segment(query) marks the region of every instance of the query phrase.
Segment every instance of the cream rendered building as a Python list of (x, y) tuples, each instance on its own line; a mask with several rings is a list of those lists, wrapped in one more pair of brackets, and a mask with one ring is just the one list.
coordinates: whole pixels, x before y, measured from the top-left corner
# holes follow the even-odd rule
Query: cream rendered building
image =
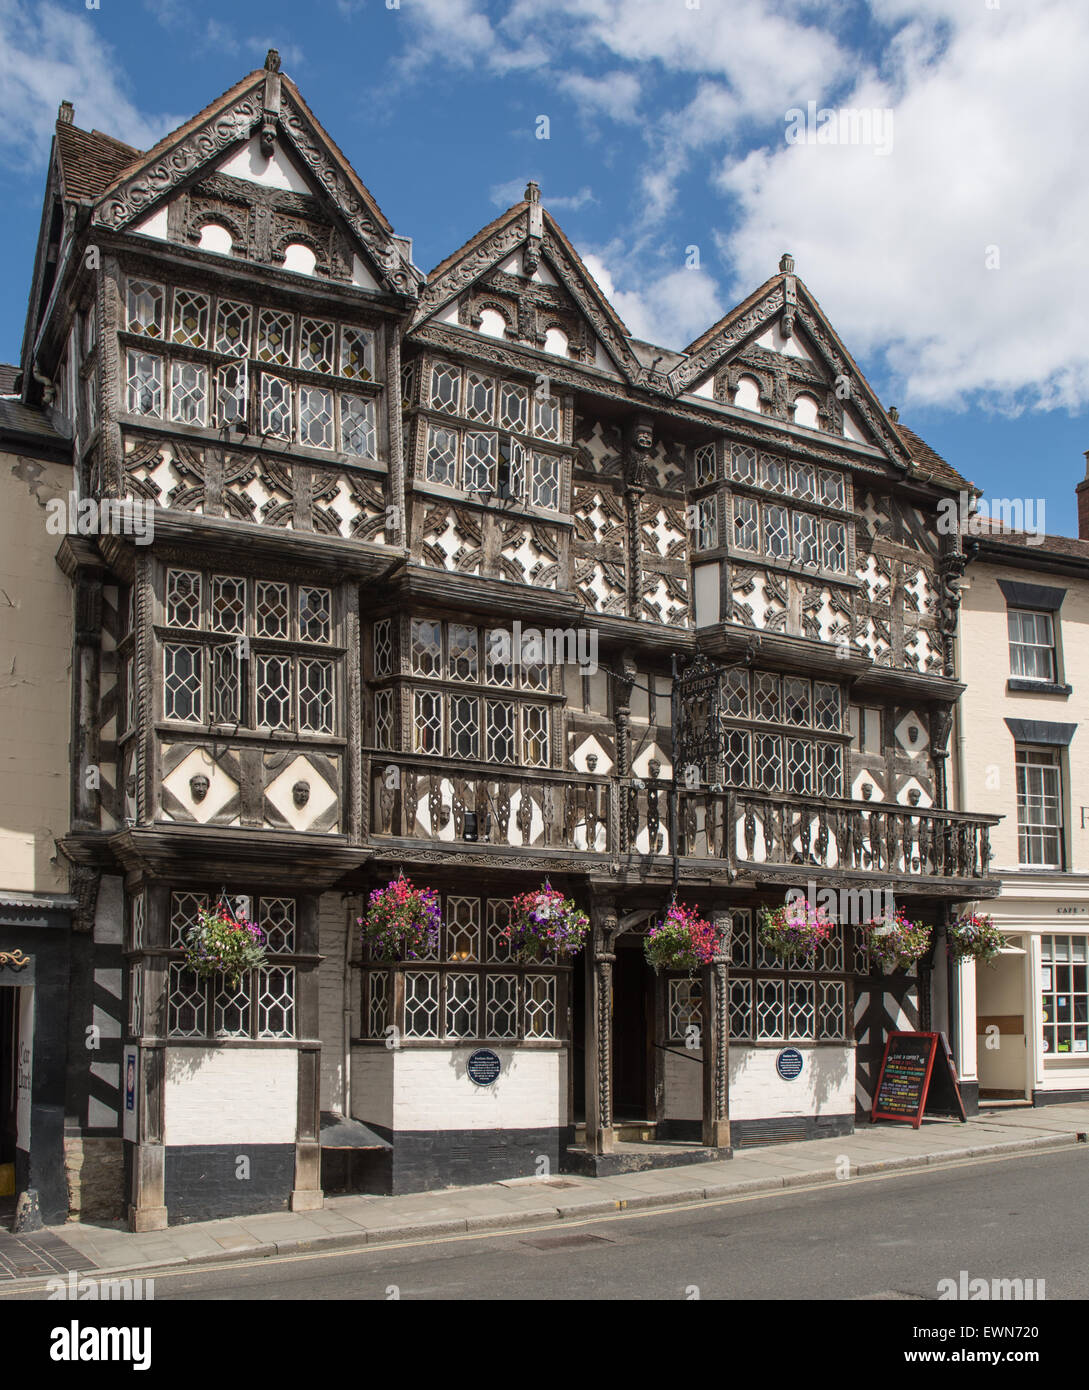
[(963, 961), (952, 968), (951, 1026), (967, 1086), (977, 1079), (981, 1101), (1025, 1099), (1035, 1104), (1089, 1099), (1089, 647), (1089, 539), (1014, 534), (992, 526), (989, 533), (963, 536), (967, 560), (958, 637), (958, 670), (966, 686), (956, 718), (957, 801), (1005, 817), (991, 832), (992, 871), (1002, 878), (1001, 896), (977, 908), (994, 916), (1007, 938), (1007, 949), (991, 966)]

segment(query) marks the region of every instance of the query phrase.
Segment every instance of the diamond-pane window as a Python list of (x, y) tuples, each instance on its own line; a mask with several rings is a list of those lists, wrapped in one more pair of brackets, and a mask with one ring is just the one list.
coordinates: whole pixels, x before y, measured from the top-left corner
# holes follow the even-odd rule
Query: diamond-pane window
[(249, 305), (224, 300), (220, 300), (217, 307), (216, 324), (215, 350), (222, 354), (243, 357), (248, 356), (252, 319), (252, 311)]
[(808, 513), (795, 513), (793, 519), (794, 541), (794, 554), (799, 563), (806, 566), (818, 566), (820, 562), (820, 542), (818, 521), (816, 517)]
[(207, 1001), (205, 983), (187, 968), (184, 961), (171, 961), (168, 969), (167, 992), (167, 1035), (174, 1037), (201, 1037), (207, 1034)]
[(404, 1006), (405, 1036), (416, 1038), (437, 1038), (439, 1034), (439, 1003), (440, 973), (432, 971), (413, 970), (405, 973), (404, 978), (405, 1001)]
[(212, 580), (212, 628), (217, 631), (231, 633), (242, 633), (245, 629), (246, 607), (246, 582), (244, 578), (235, 578), (216, 575)]
[(164, 315), (165, 295), (162, 286), (142, 281), (130, 280), (128, 284), (127, 305), (127, 327), (129, 332), (143, 334), (156, 338), (162, 338), (164, 331)]
[(730, 963), (732, 969), (751, 968), (752, 944), (752, 914), (749, 908), (733, 908), (729, 914), (731, 921), (731, 950)]
[(466, 491), (484, 491), (492, 488), (498, 456), (498, 439), (494, 432), (470, 432), (465, 434), (464, 471), (464, 486)]
[(478, 637), (476, 628), (452, 622), (449, 626), (449, 672), (452, 679), (476, 681), (478, 674)]
[(731, 448), (731, 476), (736, 480), (745, 482), (756, 483), (756, 455), (755, 450), (745, 445), (733, 444)]
[(697, 486), (713, 482), (716, 476), (716, 467), (715, 446), (713, 443), (700, 446), (694, 450), (694, 460), (695, 475)]
[(289, 605), (287, 584), (269, 581), (258, 581), (256, 585), (256, 602), (255, 606), (257, 635), (263, 637), (286, 638), (288, 634)]
[(328, 589), (300, 586), (298, 595), (299, 607), (299, 640), (327, 643), (331, 636), (331, 593)]
[(778, 722), (780, 718), (780, 678), (774, 673), (762, 671), (754, 672), (753, 688), (755, 719)]
[(779, 790), (782, 784), (782, 766), (781, 741), (777, 735), (756, 735), (754, 739), (755, 751), (755, 784), (769, 790)]
[(533, 453), (532, 491), (530, 499), (533, 505), (548, 510), (559, 510), (559, 500), (560, 459), (554, 455)]
[(486, 950), (486, 960), (493, 962), (507, 962), (511, 959), (512, 949), (511, 942), (505, 934), (509, 927), (510, 919), (510, 900), (496, 899), (489, 899), (487, 907)]
[(375, 353), (373, 332), (369, 329), (342, 327), (341, 334), (340, 375), (355, 380), (369, 381), (374, 379), (374, 365)]
[(330, 734), (334, 733), (334, 697), (333, 693), (334, 665), (332, 661), (299, 659), (299, 727), (306, 732)]
[(265, 944), (267, 951), (274, 954), (295, 952), (296, 901), (292, 898), (262, 897), (258, 901), (257, 924), (265, 933)]
[(414, 716), (413, 748), (415, 752), (438, 755), (442, 755), (443, 727), (443, 705), (441, 693), (429, 691), (415, 691), (414, 696)]
[(492, 423), (495, 405), (495, 381), (471, 371), (466, 374), (464, 413), (469, 420)]
[(480, 957), (480, 900), (475, 897), (449, 896), (446, 901), (447, 958), (452, 961), (478, 961)]
[(798, 795), (811, 795), (813, 791), (812, 745), (806, 740), (796, 739), (785, 739), (786, 759), (786, 789)]
[(446, 978), (446, 1036), (452, 1038), (475, 1038), (478, 1034), (477, 1020), (479, 1001), (479, 974), (450, 973)]
[(764, 548), (767, 555), (774, 558), (788, 558), (790, 551), (790, 535), (789, 514), (785, 508), (777, 506), (765, 506), (764, 511)]
[(523, 762), (528, 766), (547, 767), (549, 762), (548, 710), (545, 706), (524, 705), (522, 709), (523, 739)]
[(374, 458), (377, 454), (374, 403), (372, 399), (343, 394), (339, 398), (341, 422), (341, 447), (343, 452), (362, 457)]
[(534, 433), (539, 437), (559, 442), (562, 421), (560, 400), (556, 397), (542, 398), (537, 397), (534, 402)]
[(402, 412), (407, 412), (415, 402), (415, 386), (416, 376), (414, 363), (403, 363), (401, 369), (401, 402)]
[(304, 369), (324, 373), (331, 373), (333, 369), (334, 353), (334, 327), (332, 323), (304, 318), (301, 322), (300, 329), (299, 366)]
[(258, 655), (256, 662), (257, 727), (271, 729), (289, 729), (292, 725), (292, 665), (290, 657)]
[(459, 432), (431, 424), (429, 429), (426, 465), (426, 476), (429, 481), (453, 485), (456, 481)]
[(718, 543), (716, 501), (715, 497), (711, 496), (700, 500), (697, 504), (697, 522), (695, 540), (696, 549), (701, 550), (713, 549)]
[(450, 755), (457, 758), (475, 759), (479, 757), (479, 736), (478, 703), (476, 696), (452, 696), (450, 702)]
[(820, 470), (821, 498), (825, 505), (841, 507), (844, 505), (844, 481), (842, 473)]
[(293, 966), (277, 966), (264, 966), (257, 971), (257, 1036), (261, 1038), (290, 1038), (294, 1036), (295, 987), (295, 970)]
[(549, 668), (545, 661), (545, 645), (540, 633), (532, 629), (521, 637), (520, 667), (523, 688), (547, 691), (549, 683)]
[(689, 1035), (689, 1029), (694, 1027), (698, 1038), (701, 1024), (702, 981), (695, 978), (669, 981), (668, 1018), (668, 1034), (670, 1041), (685, 1042)]
[(391, 620), (387, 618), (373, 624), (373, 663), (375, 676), (382, 676), (392, 674), (393, 668), (393, 637)]
[(825, 522), (824, 563), (827, 569), (843, 573), (847, 571), (847, 549), (846, 528), (842, 522)]
[(814, 682), (814, 724), (820, 729), (839, 733), (842, 727), (842, 708), (840, 687), (834, 683)]
[(292, 315), (268, 309), (261, 309), (259, 313), (256, 357), (261, 361), (278, 365), (291, 365), (293, 354), (294, 320)]
[(239, 1037), (248, 1037), (251, 1031), (252, 1005), (250, 980), (245, 977), (240, 988), (236, 991), (222, 975), (215, 977), (212, 994), (213, 1012), (213, 1031), (216, 1036)]
[(774, 492), (786, 492), (788, 485), (788, 469), (786, 461), (770, 455), (761, 455), (761, 481), (764, 487)]
[(489, 761), (498, 762), (513, 762), (515, 757), (515, 706), (508, 702), (488, 700), (486, 704), (486, 756)]
[(173, 949), (184, 948), (187, 931), (197, 925), (197, 914), (208, 906), (207, 895), (190, 892), (171, 893), (170, 904), (169, 931), (169, 946)]
[(234, 644), (219, 644), (212, 649), (212, 722), (219, 724), (236, 724), (241, 722), (240, 702), (243, 675), (240, 648)]
[(790, 980), (787, 987), (787, 1029), (786, 1036), (793, 1039), (810, 1039), (815, 1037), (816, 1029), (816, 1011), (815, 1004), (816, 986), (814, 981), (798, 980)]
[(203, 723), (203, 648), (165, 643), (163, 648), (164, 668), (164, 719)]
[(556, 975), (531, 974), (525, 977), (525, 1038), (554, 1038), (556, 1034)]
[(261, 379), (261, 434), (285, 438), (290, 438), (292, 431), (292, 387), (290, 381), (263, 372)]
[(753, 1036), (752, 979), (730, 979), (729, 984), (729, 1033), (731, 1038), (748, 1039)]
[(725, 733), (724, 762), (724, 776), (726, 784), (732, 786), (745, 786), (750, 784), (751, 772), (750, 735), (748, 731), (737, 729), (727, 729)]
[(816, 471), (812, 464), (795, 462), (792, 466), (792, 489), (794, 497), (800, 500), (811, 501), (817, 501), (817, 478)]
[(485, 998), (485, 1023), (484, 1036), (490, 1039), (508, 1039), (517, 1037), (518, 990), (518, 975), (488, 973), (484, 976), (486, 989)]
[(725, 714), (747, 719), (749, 710), (749, 679), (747, 670), (727, 667), (722, 680), (722, 707)]
[(733, 500), (734, 518), (734, 544), (738, 549), (759, 552), (759, 519), (758, 502), (749, 498), (734, 496)]
[(846, 1033), (845, 985), (844, 981), (821, 981), (818, 987), (817, 1022), (817, 1037), (823, 1039), (838, 1039), (844, 1037)]
[(756, 1036), (758, 1040), (785, 1038), (785, 1014), (784, 1005), (785, 981), (779, 979), (757, 980), (756, 1015)]
[(364, 1036), (374, 1039), (383, 1037), (389, 1024), (390, 1002), (390, 973), (383, 971), (369, 971), (367, 978), (367, 1024)]
[(783, 715), (786, 722), (798, 726), (808, 725), (811, 721), (810, 712), (810, 682), (804, 678), (784, 677), (783, 684)]
[(170, 418), (175, 421), (201, 426), (207, 425), (208, 385), (208, 373), (206, 368), (185, 362), (175, 361), (171, 363), (171, 395)]
[(816, 744), (818, 791), (820, 795), (827, 797), (840, 797), (842, 793), (842, 752), (839, 744), (821, 743)]
[(299, 389), (299, 420), (300, 442), (315, 448), (332, 449), (334, 444), (333, 393), (325, 389), (301, 385)]
[(388, 750), (393, 749), (393, 693), (389, 689), (376, 692), (374, 697), (375, 743), (379, 749)]
[(413, 619), (411, 625), (411, 641), (412, 669), (414, 673), (427, 676), (442, 676), (442, 624), (438, 621)]
[(198, 571), (172, 570), (168, 570), (166, 585), (166, 620), (168, 625), (187, 628), (199, 628), (201, 621), (202, 574)]
[(489, 629), (486, 634), (485, 669), (485, 678), (488, 683), (506, 687), (513, 687), (513, 646), (511, 633), (504, 629)]
[(147, 353), (128, 351), (127, 359), (128, 411), (133, 414), (158, 416), (162, 414), (163, 362), (161, 358)]
[(499, 423), (503, 429), (521, 433), (527, 432), (529, 416), (529, 399), (528, 390), (524, 387), (510, 383), (502, 383), (500, 391)]
[(180, 289), (174, 292), (171, 338), (174, 343), (202, 348), (208, 346), (208, 328), (210, 316), (210, 303), (208, 295)]
[(501, 438), (500, 491), (502, 495), (502, 483), (504, 466), (507, 471), (507, 486), (510, 497), (517, 499), (524, 498), (526, 491), (526, 450), (521, 442), (513, 438), (508, 441), (505, 436)]
[(248, 418), (248, 364), (243, 361), (229, 366), (219, 368), (216, 373), (216, 424), (220, 427), (239, 423), (245, 426)]
[(431, 395), (430, 402), (433, 407), (457, 414), (460, 410), (461, 390), (461, 372), (458, 367), (445, 363), (435, 363), (432, 368), (431, 379)]

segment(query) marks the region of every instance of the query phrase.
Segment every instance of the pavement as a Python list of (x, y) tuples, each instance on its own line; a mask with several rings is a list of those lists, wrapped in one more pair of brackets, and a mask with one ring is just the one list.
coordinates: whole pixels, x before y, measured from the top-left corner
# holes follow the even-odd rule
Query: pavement
[(783, 1189), (837, 1184), (845, 1178), (1060, 1148), (1089, 1141), (1089, 1104), (1063, 1104), (1033, 1109), (985, 1110), (967, 1122), (927, 1118), (919, 1130), (895, 1122), (861, 1123), (854, 1135), (739, 1150), (733, 1159), (599, 1178), (560, 1174), (390, 1197), (359, 1195), (328, 1197), (321, 1211), (278, 1212), (181, 1225), (155, 1232), (131, 1233), (119, 1223), (71, 1222), (34, 1235), (0, 1236), (0, 1291), (7, 1292), (41, 1281), (45, 1252), (50, 1266), (115, 1274), (299, 1253), (323, 1249), (356, 1249), (463, 1234), (542, 1226), (627, 1210), (655, 1210)]

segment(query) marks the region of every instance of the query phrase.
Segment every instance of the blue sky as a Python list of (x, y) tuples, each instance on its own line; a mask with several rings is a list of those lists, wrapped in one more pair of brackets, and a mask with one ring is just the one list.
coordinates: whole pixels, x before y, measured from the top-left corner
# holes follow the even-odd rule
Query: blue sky
[[(520, 195), (530, 177), (635, 334), (679, 349), (775, 270), (782, 250), (791, 250), (804, 278), (883, 400), (990, 497), (1043, 497), (1048, 531), (1075, 534), (1074, 484), (1083, 476), (1089, 440), (1089, 285), (1082, 266), (1089, 205), (1081, 138), (1089, 12), (1084, 0), (418, 0), (262, 0), (261, 4), (150, 0), (0, 0), (0, 224), (9, 272), (0, 286), (0, 357), (13, 362), (18, 353), (52, 125), (61, 98), (74, 101), (77, 121), (145, 147), (261, 63), (270, 45), (401, 234), (414, 237), (416, 262), (427, 270)], [(787, 140), (811, 102), (813, 112), (853, 109), (860, 119), (841, 128), (818, 116), (821, 139)]]

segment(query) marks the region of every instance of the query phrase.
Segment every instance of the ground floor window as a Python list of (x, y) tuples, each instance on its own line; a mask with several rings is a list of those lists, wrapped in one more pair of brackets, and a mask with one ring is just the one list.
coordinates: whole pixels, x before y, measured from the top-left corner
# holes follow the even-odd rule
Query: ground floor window
[(1076, 935), (1043, 935), (1041, 939), (1042, 1051), (1048, 1057), (1080, 1054), (1089, 1061), (1089, 937)]

